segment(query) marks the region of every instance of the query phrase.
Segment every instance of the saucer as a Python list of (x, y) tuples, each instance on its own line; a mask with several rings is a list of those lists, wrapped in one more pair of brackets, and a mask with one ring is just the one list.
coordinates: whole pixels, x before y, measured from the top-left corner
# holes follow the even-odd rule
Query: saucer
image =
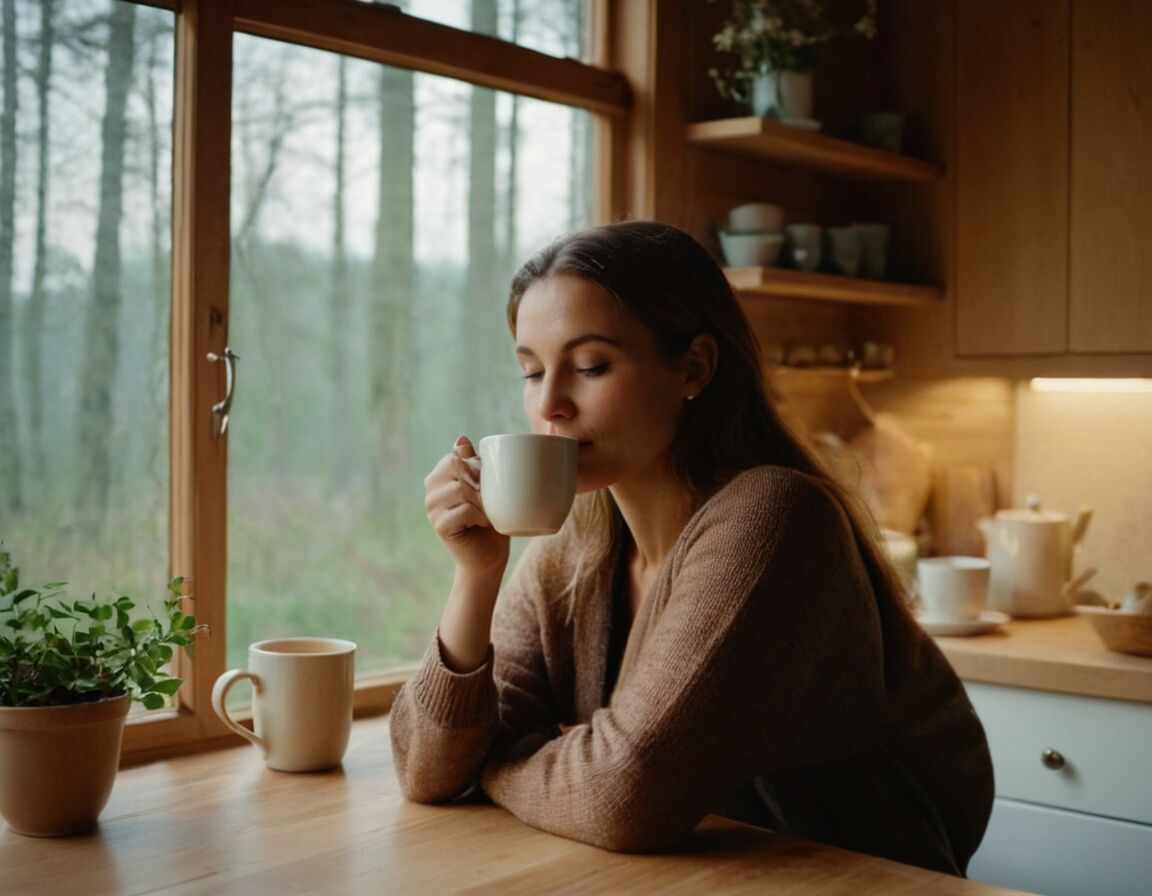
[(961, 621), (943, 620), (917, 617), (919, 623), (926, 632), (934, 636), (969, 636), (989, 632), (1010, 621), (1010, 616), (999, 611), (986, 610), (973, 619)]

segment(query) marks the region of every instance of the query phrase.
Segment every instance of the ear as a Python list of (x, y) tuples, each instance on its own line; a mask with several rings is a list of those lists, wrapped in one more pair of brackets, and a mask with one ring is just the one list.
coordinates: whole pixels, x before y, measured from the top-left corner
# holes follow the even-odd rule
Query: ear
[(715, 373), (719, 355), (718, 343), (710, 333), (701, 333), (694, 338), (682, 357), (684, 399), (692, 400), (705, 389)]

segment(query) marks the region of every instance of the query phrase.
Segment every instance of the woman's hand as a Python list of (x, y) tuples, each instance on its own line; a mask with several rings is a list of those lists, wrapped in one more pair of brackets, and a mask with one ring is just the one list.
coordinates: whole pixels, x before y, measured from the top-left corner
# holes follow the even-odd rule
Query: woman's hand
[(467, 673), (479, 668), (485, 661), (490, 640), (491, 619), (510, 550), (510, 538), (497, 532), (484, 514), (479, 488), (479, 460), (469, 440), (461, 436), (450, 454), (443, 458), (425, 480), (425, 504), (429, 519), (437, 535), (450, 551), (457, 565), (453, 585), (442, 615), (438, 634), (442, 661), (454, 672)]
[(484, 512), (480, 492), (480, 462), (470, 441), (461, 435), (451, 453), (442, 458), (425, 480), (425, 505), (428, 517), (436, 534), (452, 555), (459, 571), (480, 576), (489, 576), (496, 570), (501, 577), (509, 556), (510, 538), (495, 531)]

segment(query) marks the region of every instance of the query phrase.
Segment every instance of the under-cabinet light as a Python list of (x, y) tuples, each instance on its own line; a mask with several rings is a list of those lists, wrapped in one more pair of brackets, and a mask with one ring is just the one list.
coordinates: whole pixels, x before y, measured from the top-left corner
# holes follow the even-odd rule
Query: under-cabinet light
[(1030, 386), (1033, 391), (1077, 393), (1152, 393), (1152, 378), (1049, 378), (1037, 377), (1030, 380)]

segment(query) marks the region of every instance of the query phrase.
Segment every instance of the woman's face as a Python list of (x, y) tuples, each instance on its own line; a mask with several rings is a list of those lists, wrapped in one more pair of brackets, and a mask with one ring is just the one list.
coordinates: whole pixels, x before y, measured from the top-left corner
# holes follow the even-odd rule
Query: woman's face
[(670, 449), (679, 423), (683, 401), (693, 390), (681, 365), (667, 363), (658, 353), (653, 335), (598, 284), (570, 275), (553, 275), (536, 281), (525, 291), (518, 309), (515, 337), (517, 357), (524, 375), (524, 405), (534, 432), (566, 435), (580, 440), (577, 491), (585, 492), (633, 480), (639, 483), (670, 472)]

